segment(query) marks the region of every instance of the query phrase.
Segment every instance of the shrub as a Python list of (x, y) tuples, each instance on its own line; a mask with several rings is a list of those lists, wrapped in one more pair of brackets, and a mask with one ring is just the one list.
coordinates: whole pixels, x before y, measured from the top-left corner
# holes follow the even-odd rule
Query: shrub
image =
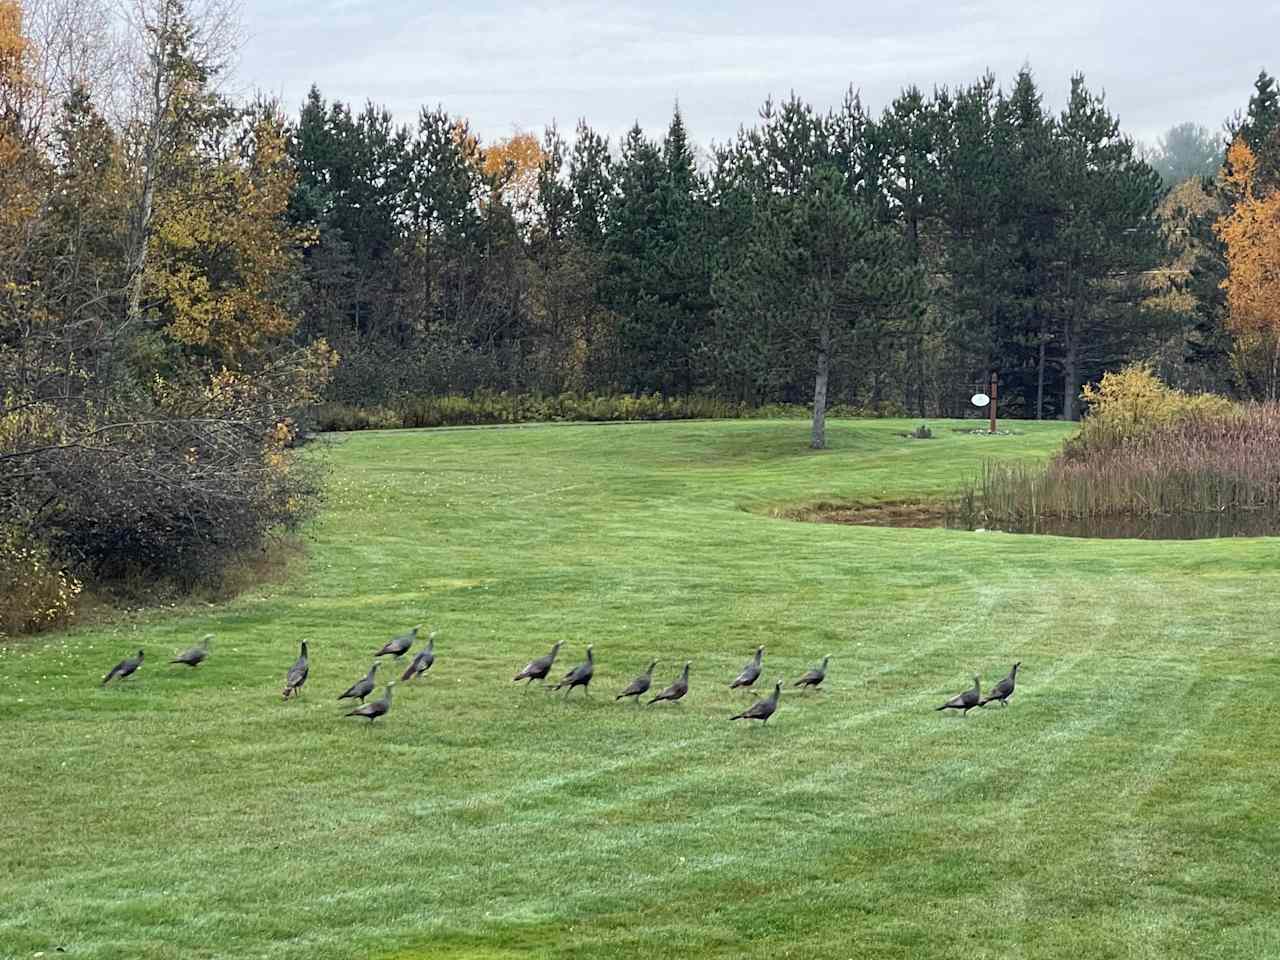
[(306, 419), (313, 428), (320, 431), (338, 432), (357, 431), (371, 429), (392, 429), (404, 426), (402, 415), (397, 411), (381, 406), (361, 407), (330, 401), (318, 405), (312, 409)]
[[(624, 422), (703, 419), (806, 419), (812, 414), (808, 406), (799, 404), (770, 404), (758, 406), (701, 395), (668, 398), (658, 394), (606, 395), (564, 393), (548, 395), (479, 391), (473, 394), (420, 395), (406, 396), (389, 405), (362, 406), (331, 402), (319, 404), (311, 412), (307, 420), (315, 429), (328, 431), (490, 425), (543, 422)], [(889, 403), (875, 410), (837, 403), (828, 409), (828, 416), (833, 419), (904, 415), (900, 408)]]
[(1193, 420), (1210, 421), (1233, 417), (1237, 409), (1229, 399), (1218, 395), (1206, 393), (1189, 394), (1169, 387), (1158, 378), (1148, 364), (1139, 363), (1105, 374), (1097, 386), (1087, 385), (1081, 394), (1089, 409), (1079, 434), (1067, 444), (1067, 456), (1085, 456), (1088, 451), (1098, 452), (1123, 445), (1135, 439), (1171, 425)]
[(319, 487), (306, 467), (294, 467), (284, 448), (289, 436), (285, 426), (269, 428), (266, 438), (258, 424), (221, 421), (194, 426), (186, 419), (128, 425), (98, 445), (51, 450), (25, 460), (28, 489), (37, 505), (27, 522), (48, 547), (84, 577), (106, 581), (139, 574), (167, 578), (188, 586), (218, 572), (239, 553), (259, 547), (272, 528), (294, 529), (312, 507)]
[(156, 377), (149, 390), (96, 407), (88, 403), (60, 408), (48, 403), (33, 403), (0, 419), (0, 524), (20, 529), (63, 567), (94, 586), (127, 579), (165, 580), (185, 588), (215, 577), (241, 554), (261, 549), (276, 532), (295, 529), (317, 507), (320, 487), (315, 458), (302, 458), (290, 449), (295, 432), (288, 412), (299, 397), (311, 402), (333, 359), (309, 349), (253, 376), (223, 371), (206, 380), (170, 383)]
[(35, 632), (63, 625), (74, 616), (76, 601), (81, 591), (81, 582), (55, 564), (47, 548), (31, 540), (15, 528), (9, 527), (0, 530), (0, 637), (10, 634)]

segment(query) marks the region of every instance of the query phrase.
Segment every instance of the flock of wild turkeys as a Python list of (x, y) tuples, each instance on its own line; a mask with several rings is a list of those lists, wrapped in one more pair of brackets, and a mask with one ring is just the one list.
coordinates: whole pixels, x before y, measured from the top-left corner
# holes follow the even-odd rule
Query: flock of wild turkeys
[[(368, 672), (336, 699), (359, 701), (360, 705), (345, 715), (367, 718), (371, 723), (390, 711), (394, 680), (386, 683), (381, 699), (365, 702), (375, 688), (380, 657), (390, 656), (400, 661), (417, 641), (421, 624), (392, 638), (374, 654), (375, 659)], [(1005, 707), (1014, 692), (1020, 661), (983, 697), (978, 676), (974, 676), (974, 685), (936, 708), (958, 710), (966, 717), (969, 710), (998, 700)], [(587, 696), (596, 669), (592, 645), (587, 645), (585, 661), (570, 669), (550, 690), (565, 689), (565, 697), (579, 686)], [(513, 682), (526, 681), (526, 690), (535, 679), (545, 684), (564, 642), (556, 642), (548, 653), (531, 661), (513, 677)], [(287, 672), (282, 694), (285, 700), (299, 695), (310, 674), (308, 643), (302, 640), (300, 654)], [(783, 682), (778, 679), (771, 694), (729, 719), (759, 720), (765, 725), (778, 708)], [(425, 674), (435, 662), (434, 631), (401, 674), (400, 681), (410, 681)], [(691, 661), (687, 661), (673, 682), (646, 702), (679, 701), (688, 694)], [(762, 673), (764, 646), (758, 646), (753, 657), (729, 685), (729, 689), (750, 689)], [(637, 704), (650, 689), (657, 660), (652, 660), (645, 671), (630, 682), (614, 699), (634, 698)], [(205, 635), (199, 644), (180, 653), (168, 662), (195, 668), (209, 657), (212, 635)], [(144, 661), (144, 650), (139, 650), (136, 657), (129, 657), (114, 666), (101, 681), (103, 685), (135, 675)], [(826, 678), (830, 655), (823, 657), (820, 665), (807, 671), (792, 685), (806, 690), (820, 688)]]

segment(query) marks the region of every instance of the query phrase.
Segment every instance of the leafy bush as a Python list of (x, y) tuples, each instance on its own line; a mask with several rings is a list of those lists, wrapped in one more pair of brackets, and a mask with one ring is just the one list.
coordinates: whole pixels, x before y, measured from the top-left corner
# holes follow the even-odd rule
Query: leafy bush
[(322, 431), (344, 432), (374, 429), (395, 429), (403, 427), (403, 417), (399, 412), (382, 406), (364, 407), (329, 401), (319, 404), (311, 410), (305, 420), (315, 429)]
[[(542, 422), (620, 422), (701, 419), (803, 419), (810, 416), (810, 407), (798, 404), (770, 404), (757, 407), (707, 396), (667, 397), (657, 394), (621, 395), (572, 394), (544, 395), (481, 391), (471, 395), (408, 396), (391, 405), (359, 406), (333, 402), (318, 404), (307, 419), (315, 429), (328, 431), (512, 424)], [(904, 415), (896, 405), (886, 405), (877, 411), (840, 404), (827, 409), (831, 419)]]
[(1082, 396), (1089, 409), (1079, 434), (1066, 445), (1066, 453), (1070, 458), (1119, 447), (1168, 426), (1189, 421), (1213, 421), (1231, 418), (1238, 410), (1231, 401), (1219, 395), (1207, 393), (1190, 394), (1169, 387), (1158, 378), (1148, 364), (1138, 363), (1104, 375), (1098, 386), (1086, 385)]
[(27, 459), (28, 487), (40, 505), (26, 521), (48, 547), (82, 575), (100, 581), (140, 574), (169, 578), (188, 586), (220, 570), (238, 553), (258, 547), (270, 530), (295, 528), (313, 505), (319, 486), (309, 470), (293, 466), (283, 451), (289, 436), (270, 427), (267, 437), (258, 423), (208, 422), (194, 430), (190, 422), (179, 419), (124, 426), (99, 445), (58, 450)]
[(0, 522), (18, 529), (78, 578), (97, 584), (134, 578), (165, 580), (187, 588), (219, 574), (240, 555), (260, 549), (275, 532), (295, 529), (316, 508), (321, 486), (313, 458), (302, 459), (290, 449), (295, 432), (288, 414), (299, 399), (313, 400), (335, 358), (310, 348), (252, 376), (223, 371), (202, 384), (196, 379), (172, 383), (156, 377), (149, 392), (99, 408), (86, 403), (70, 409), (37, 402), (0, 417)]
[(55, 565), (48, 550), (41, 544), (32, 541), (15, 528), (10, 527), (0, 530), (0, 637), (10, 634), (34, 632), (62, 625), (74, 616), (76, 600), (81, 591), (80, 581)]

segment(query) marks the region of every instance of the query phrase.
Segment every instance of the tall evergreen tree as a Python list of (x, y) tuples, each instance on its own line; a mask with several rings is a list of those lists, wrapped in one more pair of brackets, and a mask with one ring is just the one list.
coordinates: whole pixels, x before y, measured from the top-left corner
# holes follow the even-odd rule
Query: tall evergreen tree
[(615, 316), (614, 382), (629, 392), (651, 388), (659, 355), (664, 352), (660, 341), (665, 323), (662, 306), (651, 290), (665, 280), (652, 274), (658, 266), (661, 225), (661, 188), (667, 177), (660, 148), (635, 124), (621, 141), (618, 157), (609, 174), (614, 191), (606, 213), (605, 241), (607, 280), (604, 288), (605, 302)]
[(1255, 156), (1260, 156), (1266, 149), (1273, 132), (1280, 128), (1280, 83), (1263, 68), (1255, 80), (1253, 93), (1250, 98), (1246, 114), (1238, 123), (1237, 129), (1229, 131), (1243, 139)]
[(307, 284), (304, 336), (329, 336), (350, 356), (358, 351), (357, 343), (402, 342), (409, 325), (404, 316), (404, 305), (397, 292), (402, 240), (401, 227), (409, 166), (408, 131), (395, 125), (388, 111), (370, 104), (356, 116), (341, 102), (327, 103), (315, 87), (311, 88), (290, 138), (290, 155), (299, 173), (289, 212), (294, 222), (313, 230), (318, 240), (307, 249), (304, 265)]
[(603, 251), (606, 222), (613, 191), (608, 139), (598, 134), (582, 120), (578, 122), (569, 164), (568, 178), (573, 197), (573, 229), (577, 240), (589, 250)]
[(1125, 345), (1133, 340), (1140, 321), (1135, 308), (1144, 285), (1142, 274), (1159, 263), (1166, 251), (1155, 211), (1163, 188), (1158, 174), (1139, 157), (1132, 141), (1120, 133), (1118, 120), (1107, 110), (1102, 96), (1089, 92), (1082, 75), (1073, 76), (1069, 103), (1056, 126), (1056, 140), (1063, 162), (1058, 188), (1056, 244), (1062, 274), (1056, 287), (1061, 291), (1061, 336), (1062, 398), (1061, 409), (1064, 420), (1077, 416), (1076, 400), (1085, 381), (1125, 354)]
[(697, 350), (710, 306), (710, 277), (701, 182), (682, 117), (677, 107), (661, 147), (645, 138), (637, 126), (626, 137), (612, 176), (616, 192), (610, 210), (607, 242), (609, 271), (608, 302), (618, 319), (618, 382), (630, 390), (652, 390), (668, 393), (688, 393), (695, 387)]
[(985, 381), (987, 372), (1001, 365), (998, 341), (1002, 323), (1010, 313), (1015, 259), (1020, 251), (1007, 216), (1007, 198), (1013, 188), (1011, 165), (1005, 151), (997, 146), (996, 115), (998, 104), (995, 76), (989, 74), (950, 96), (947, 110), (940, 114), (939, 164), (941, 177), (942, 271), (945, 281), (940, 292), (947, 319), (942, 335), (955, 359), (955, 374), (969, 382)]
[(541, 164), (538, 173), (534, 220), (529, 242), (530, 254), (536, 273), (531, 289), (531, 310), (536, 342), (532, 347), (536, 376), (535, 387), (559, 393), (569, 386), (582, 386), (582, 357), (576, 355), (575, 347), (592, 311), (595, 280), (588, 268), (588, 262), (573, 235), (574, 198), (567, 179), (567, 144), (554, 124), (544, 133)]
[(1055, 246), (1060, 201), (1056, 193), (1061, 174), (1060, 157), (1054, 138), (1054, 122), (1042, 106), (1042, 96), (1028, 67), (1020, 71), (1008, 96), (998, 99), (995, 121), (997, 155), (1005, 173), (1003, 180), (1002, 214), (1015, 244), (1001, 326), (995, 331), (1000, 357), (1000, 375), (1005, 384), (1000, 393), (1010, 399), (1020, 396), (1022, 411), (1044, 417), (1047, 369), (1053, 335), (1053, 311), (1056, 298), (1055, 269), (1059, 253)]
[[(899, 225), (903, 232), (907, 256), (912, 267), (923, 270), (930, 253), (928, 232), (936, 217), (941, 203), (941, 179), (938, 165), (939, 109), (937, 98), (928, 101), (917, 87), (912, 86), (903, 91), (886, 109), (868, 137), (879, 153), (884, 195), (887, 202), (887, 217)], [(914, 400), (915, 411), (921, 416), (926, 415), (927, 352), (935, 313), (923, 307), (904, 315), (907, 321), (896, 337), (905, 362), (901, 377), (911, 385), (909, 390), (904, 386), (904, 397)]]
[(847, 126), (843, 140), (832, 135), (842, 125), (837, 117), (821, 117), (794, 96), (777, 109), (766, 103), (760, 129), (739, 136), (737, 170), (741, 188), (750, 192), (750, 220), (741, 253), (728, 259), (717, 275), (718, 317), (731, 334), (742, 330), (771, 346), (780, 360), (811, 377), (813, 402), (812, 447), (826, 447), (826, 412), (833, 370), (844, 356), (878, 343), (887, 318), (912, 308), (921, 297), (921, 272), (911, 261), (903, 235), (880, 216), (881, 207), (860, 195), (861, 173), (847, 158), (857, 155)]
[(1191, 177), (1212, 178), (1218, 171), (1223, 161), (1224, 147), (1220, 137), (1214, 135), (1203, 125), (1192, 122), (1185, 122), (1173, 126), (1161, 137), (1156, 149), (1149, 154), (1148, 162), (1161, 176), (1166, 188), (1170, 188)]

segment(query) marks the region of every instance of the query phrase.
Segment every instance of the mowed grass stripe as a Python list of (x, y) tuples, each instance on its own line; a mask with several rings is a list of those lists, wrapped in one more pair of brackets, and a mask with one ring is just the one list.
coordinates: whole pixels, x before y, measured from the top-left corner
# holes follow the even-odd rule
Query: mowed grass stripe
[[(323, 448), (336, 465), (308, 557), (287, 584), (269, 585), (222, 608), (146, 614), (117, 625), (0, 646), (0, 745), (26, 775), (0, 786), (13, 832), (0, 838), (0, 957), (66, 947), (85, 957), (610, 957), (635, 953), (713, 957), (1153, 957), (1267, 956), (1280, 926), (1265, 906), (1276, 859), (1273, 715), (1277, 702), (1277, 547), (1268, 541), (1155, 544), (805, 524), (770, 518), (769, 510), (824, 500), (855, 502), (937, 496), (990, 456), (1043, 459), (1067, 432), (1061, 424), (1029, 424), (1019, 437), (973, 438), (936, 424), (937, 441), (903, 441), (902, 422), (836, 423), (831, 452), (807, 452), (802, 423), (720, 423), (392, 433), (345, 437)], [(392, 714), (369, 730), (334, 701), (388, 637), (419, 621), (440, 629), (439, 661), (424, 681), (398, 686)], [(594, 642), (599, 661), (591, 699), (516, 690), (511, 674), (563, 638), (558, 677)], [(727, 720), (780, 677), (788, 681), (831, 652), (827, 693), (788, 691), (767, 729)], [(987, 688), (1018, 658), (1026, 665), (1011, 706), (956, 716), (933, 711), (979, 670)], [(638, 708), (611, 697), (656, 654), (655, 691), (693, 659), (687, 702)], [(313, 673), (301, 703), (279, 703), (280, 682), (302, 636), (312, 639)], [(171, 673), (156, 661), (207, 631), (216, 633), (213, 658), (196, 672)], [(97, 690), (102, 671), (141, 644), (149, 657), (133, 688)], [(765, 671), (751, 696), (724, 689), (759, 642), (766, 645)]]

